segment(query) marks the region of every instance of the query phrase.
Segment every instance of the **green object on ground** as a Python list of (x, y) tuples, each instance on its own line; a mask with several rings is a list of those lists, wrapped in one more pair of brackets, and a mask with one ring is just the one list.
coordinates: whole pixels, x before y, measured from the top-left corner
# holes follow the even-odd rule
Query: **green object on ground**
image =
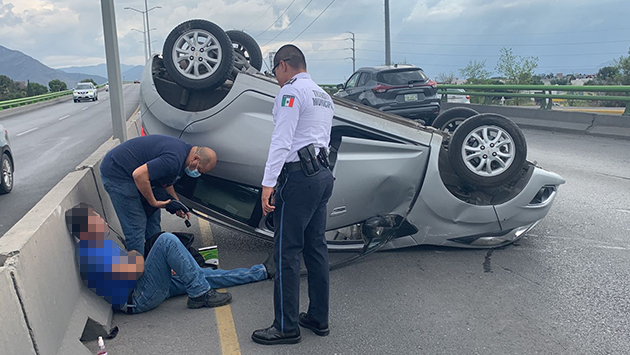
[(204, 259), (206, 264), (209, 265), (218, 266), (218, 251), (217, 246), (211, 246), (207, 247), (199, 248), (198, 251), (202, 256)]

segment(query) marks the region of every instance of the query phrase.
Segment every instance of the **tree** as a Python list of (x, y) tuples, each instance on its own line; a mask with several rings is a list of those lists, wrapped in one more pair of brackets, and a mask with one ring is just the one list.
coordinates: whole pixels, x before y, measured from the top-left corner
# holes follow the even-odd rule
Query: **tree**
[(538, 66), (538, 57), (522, 57), (514, 54), (511, 48), (509, 49), (504, 47), (500, 50), (501, 54), (496, 66), (496, 71), (506, 77), (510, 84), (531, 84), (534, 75), (534, 71)]
[(492, 73), (485, 69), (486, 64), (486, 60), (480, 61), (474, 60), (469, 62), (466, 67), (460, 70), (460, 75), (466, 79), (467, 83), (474, 84), (481, 84), (487, 82), (491, 74)]
[(452, 71), (447, 74), (448, 73), (439, 73), (436, 77), (437, 81), (440, 83), (450, 84), (454, 82), (455, 78), (453, 73)]
[(51, 80), (48, 84), (51, 93), (52, 92), (57, 92), (67, 90), (67, 84), (64, 82), (58, 79)]
[(0, 75), (0, 101), (9, 100), (26, 97), (27, 92), (26, 89), (26, 84), (22, 82), (16, 82), (4, 75)]
[(94, 86), (97, 86), (97, 83), (91, 78), (87, 79), (85, 79), (80, 82), (89, 82), (93, 83)]
[(618, 71), (614, 78), (615, 78), (616, 84), (625, 85), (630, 85), (630, 56), (628, 57), (621, 56), (618, 60), (615, 60), (615, 65)]
[(45, 94), (48, 92), (48, 89), (43, 85), (36, 83), (31, 83), (30, 81), (27, 85), (27, 96), (35, 96)]

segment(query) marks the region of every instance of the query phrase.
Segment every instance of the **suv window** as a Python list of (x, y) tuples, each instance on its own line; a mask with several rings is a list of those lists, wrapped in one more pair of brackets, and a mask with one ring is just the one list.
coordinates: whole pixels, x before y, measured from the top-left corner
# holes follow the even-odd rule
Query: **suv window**
[(86, 90), (94, 88), (92, 87), (94, 86), (90, 83), (88, 84), (77, 84), (77, 85), (76, 89), (81, 90)]
[(369, 81), (370, 75), (370, 73), (363, 72), (365, 73), (362, 73), (358, 82), (357, 86), (360, 87), (365, 86), (365, 84)]
[(352, 88), (356, 86), (357, 80), (359, 76), (360, 73), (355, 73), (347, 82), (345, 86), (345, 89)]
[(407, 85), (411, 81), (424, 81), (428, 80), (428, 76), (419, 68), (409, 68), (411, 69), (383, 71), (377, 74), (377, 79), (379, 82), (391, 85)]

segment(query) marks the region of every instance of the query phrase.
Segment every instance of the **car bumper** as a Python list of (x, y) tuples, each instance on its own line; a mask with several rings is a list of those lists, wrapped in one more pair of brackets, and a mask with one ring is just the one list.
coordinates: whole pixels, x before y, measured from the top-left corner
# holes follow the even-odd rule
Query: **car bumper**
[(439, 115), (440, 109), (440, 105), (426, 105), (428, 106), (412, 107), (393, 107), (389, 106), (381, 107), (380, 110), (386, 112), (409, 118), (433, 118)]

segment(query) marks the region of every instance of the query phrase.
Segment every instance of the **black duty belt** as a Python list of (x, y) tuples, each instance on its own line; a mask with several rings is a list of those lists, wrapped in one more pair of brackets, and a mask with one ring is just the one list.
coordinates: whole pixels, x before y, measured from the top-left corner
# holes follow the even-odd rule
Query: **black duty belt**
[(302, 162), (299, 161), (295, 162), (285, 163), (284, 168), (288, 174), (289, 173), (290, 173), (302, 170), (301, 163)]

